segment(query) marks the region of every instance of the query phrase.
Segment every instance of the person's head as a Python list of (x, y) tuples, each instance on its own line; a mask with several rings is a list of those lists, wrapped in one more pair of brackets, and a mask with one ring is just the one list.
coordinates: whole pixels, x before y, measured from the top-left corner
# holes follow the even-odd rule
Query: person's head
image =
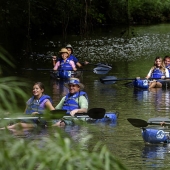
[(69, 54), (73, 54), (73, 46), (72, 48), (71, 44), (67, 44), (65, 48), (68, 50)]
[(80, 84), (80, 80), (77, 78), (70, 78), (69, 82), (66, 84), (65, 85), (69, 90), (70, 93), (73, 94), (78, 92), (84, 89), (84, 86), (81, 82)]
[(44, 83), (38, 82), (36, 82), (35, 84), (34, 82), (33, 89), (32, 91), (34, 96), (41, 96), (44, 92), (45, 88), (43, 84)]
[(163, 61), (161, 57), (156, 57), (154, 61), (154, 66), (159, 67), (163, 67), (164, 66)]
[(166, 66), (170, 65), (170, 56), (165, 56), (163, 60), (165, 65)]
[(62, 48), (59, 52), (59, 53), (64, 60), (69, 57), (70, 54), (69, 53), (67, 49), (66, 48)]

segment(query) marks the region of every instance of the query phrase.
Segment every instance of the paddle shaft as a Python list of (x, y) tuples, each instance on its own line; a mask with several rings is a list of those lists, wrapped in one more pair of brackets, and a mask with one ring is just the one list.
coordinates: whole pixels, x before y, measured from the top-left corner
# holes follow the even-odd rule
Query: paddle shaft
[[(110, 75), (108, 79), (107, 77), (99, 79), (104, 82), (105, 81), (115, 81), (128, 80), (136, 80), (136, 78), (123, 78), (117, 79), (117, 78), (113, 76), (113, 79)], [(148, 79), (140, 79), (143, 80), (161, 80), (170, 79), (170, 78), (163, 78), (165, 79), (157, 78), (150, 78)]]
[(147, 127), (149, 125), (159, 125), (162, 126), (160, 125), (165, 126), (167, 125), (168, 127), (170, 124), (170, 123), (164, 122), (163, 121), (157, 122), (149, 122), (149, 123), (146, 121), (141, 119), (131, 118), (126, 119), (134, 126), (137, 127)]
[[(74, 71), (72, 70), (56, 70), (50, 69), (46, 68), (48, 69), (44, 68), (38, 68), (34, 69), (30, 68), (26, 69), (27, 68), (23, 68), (22, 70), (31, 71), (64, 71), (62, 72), (67, 71)], [(91, 73), (92, 70), (79, 69), (77, 70), (75, 71), (90, 71)], [(97, 70), (100, 71), (105, 71), (110, 70), (108, 68), (104, 68), (104, 69)]]

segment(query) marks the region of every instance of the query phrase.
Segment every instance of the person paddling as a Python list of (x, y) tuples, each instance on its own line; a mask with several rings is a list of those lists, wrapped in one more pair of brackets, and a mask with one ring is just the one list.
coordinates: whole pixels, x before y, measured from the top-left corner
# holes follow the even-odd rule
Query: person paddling
[[(37, 83), (34, 83), (32, 91), (33, 95), (26, 103), (25, 114), (30, 115), (34, 115), (43, 114), (45, 110), (55, 110), (55, 109), (52, 104), (52, 100), (50, 96), (44, 94), (45, 88), (43, 84), (44, 83), (39, 82), (35, 82)], [(19, 127), (24, 128), (32, 128), (37, 127), (38, 122), (39, 123), (37, 119), (29, 120), (30, 119), (26, 120), (27, 119), (23, 120), (19, 123), (14, 124), (6, 127), (9, 129), (11, 129)]]
[(58, 77), (61, 78), (67, 78), (71, 77), (71, 71), (75, 71), (77, 70), (75, 65), (73, 61), (69, 59), (69, 53), (67, 49), (66, 48), (62, 48), (59, 52), (59, 54), (60, 54), (62, 58), (59, 59), (55, 65), (53, 69), (54, 70), (58, 70)]
[(146, 75), (146, 79), (150, 79), (149, 78), (153, 79), (153, 81), (150, 81), (149, 84), (149, 88), (161, 88), (162, 86), (162, 85), (161, 81), (164, 81), (160, 79), (163, 79), (167, 77), (169, 77), (169, 73), (167, 68), (165, 68), (163, 61), (161, 57), (156, 57), (154, 61), (154, 65), (153, 66), (150, 70), (147, 76)]
[[(66, 110), (68, 115), (75, 116), (78, 112), (78, 114), (87, 113), (88, 107), (88, 97), (86, 93), (86, 92), (83, 91), (84, 87), (84, 86), (80, 81), (78, 78), (70, 78), (69, 82), (66, 84), (64, 85), (69, 89), (69, 93), (65, 96), (63, 97), (59, 103), (55, 108), (56, 109), (61, 109)], [(71, 120), (63, 119), (59, 120), (55, 120), (53, 123), (53, 126), (58, 126), (71, 125), (74, 123)]]

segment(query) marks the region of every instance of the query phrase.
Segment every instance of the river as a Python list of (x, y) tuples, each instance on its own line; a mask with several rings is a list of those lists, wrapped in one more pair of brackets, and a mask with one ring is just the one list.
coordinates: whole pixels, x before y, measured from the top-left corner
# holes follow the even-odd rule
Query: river
[[(170, 94), (169, 89), (140, 90), (136, 90), (131, 86), (125, 84), (129, 81), (118, 81), (113, 84), (102, 84), (99, 79), (104, 75), (98, 75), (92, 72), (94, 65), (88, 65), (84, 68), (90, 71), (84, 71), (83, 76), (81, 79), (85, 86), (85, 90), (88, 94), (89, 100), (90, 101), (89, 108), (101, 107), (106, 109), (108, 111), (114, 112), (116, 111), (120, 113), (116, 126), (103, 125), (99, 125), (97, 129), (92, 130), (85, 127), (76, 131), (76, 129), (70, 130), (70, 133), (73, 138), (77, 139), (77, 135), (81, 132), (94, 134), (93, 140), (89, 143), (94, 144), (100, 140), (105, 144), (106, 144), (110, 151), (115, 155), (131, 170), (135, 169), (146, 170), (154, 170), (169, 169), (170, 163), (170, 159), (169, 155), (170, 149), (170, 144), (162, 145), (146, 145), (142, 139), (140, 128), (133, 127), (127, 120), (127, 118), (138, 118), (146, 120), (152, 117), (163, 116), (161, 117), (169, 116)], [(163, 57), (166, 55), (170, 55), (170, 24), (159, 24), (161, 25), (141, 26), (133, 26), (128, 30), (117, 28), (105, 28), (97, 30), (86, 39), (83, 39), (79, 36), (73, 35), (67, 36), (67, 43), (70, 43), (74, 48), (74, 54), (78, 57), (80, 61), (89, 61), (94, 64), (99, 62), (111, 64), (113, 68), (107, 75), (114, 76), (118, 78), (132, 78), (139, 77), (144, 78), (153, 64), (155, 56), (159, 56)], [(51, 59), (45, 57), (41, 57), (38, 54), (50, 55), (57, 52), (63, 46), (61, 41), (62, 37), (55, 36), (48, 39), (40, 39), (33, 43), (33, 50), (37, 53), (32, 59), (33, 67), (46, 68), (52, 68), (52, 63)], [(49, 71), (24, 71), (22, 76), (32, 81), (42, 81), (46, 87), (46, 93), (52, 96), (55, 106), (61, 98), (67, 91), (67, 89), (57, 83), (57, 81), (51, 80)], [(25, 65), (27, 68), (32, 66), (28, 61)], [(122, 35), (122, 30), (127, 31)], [(69, 134), (69, 129), (66, 130)]]

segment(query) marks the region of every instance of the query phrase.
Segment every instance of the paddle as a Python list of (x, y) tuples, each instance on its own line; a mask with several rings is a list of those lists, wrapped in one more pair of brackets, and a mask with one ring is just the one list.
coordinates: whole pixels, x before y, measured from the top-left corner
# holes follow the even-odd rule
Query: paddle
[[(134, 80), (137, 78), (120, 78), (118, 79), (117, 77), (113, 76), (105, 76), (107, 77), (100, 78), (101, 83), (108, 84), (112, 84), (116, 82), (117, 81), (130, 80)], [(157, 78), (151, 78), (147, 80), (153, 80), (153, 79), (157, 80), (158, 79), (162, 80), (166, 79), (170, 79), (170, 78), (163, 78), (165, 79)], [(142, 80), (146, 80), (148, 79), (144, 79)]]
[[(106, 110), (103, 108), (93, 108), (87, 111), (89, 112), (86, 113), (79, 113), (75, 114), (75, 117), (79, 118), (79, 115), (81, 117), (82, 116), (86, 116), (86, 115), (90, 117), (90, 118), (97, 119), (101, 119), (105, 116)], [(72, 117), (69, 115), (67, 116), (65, 111), (65, 115), (62, 116), (67, 117)], [(55, 115), (59, 114), (58, 113), (54, 111), (54, 113), (57, 113)]]
[[(161, 121), (159, 122), (148, 122), (144, 120), (141, 119), (131, 118), (126, 119), (134, 126), (137, 127), (147, 127), (149, 125), (160, 125), (161, 127)], [(170, 123), (165, 123), (162, 125), (170, 125)]]
[(170, 119), (165, 117), (154, 117), (156, 118), (152, 118), (148, 119), (148, 123), (153, 122), (165, 122), (170, 123)]
[(91, 118), (96, 119), (101, 119), (105, 116), (106, 110), (103, 108), (93, 108), (87, 111), (89, 112), (85, 113)]
[(116, 81), (127, 80), (135, 80), (135, 78), (125, 78), (117, 79), (117, 77), (113, 76), (107, 76), (103, 78), (100, 78), (101, 83), (108, 84), (112, 84), (116, 82)]
[[(64, 110), (53, 110), (49, 112), (51, 114), (43, 114), (45, 115), (39, 114), (34, 115), (36, 116), (31, 115), (21, 116), (20, 117), (4, 118), (2, 119), (11, 120), (16, 120), (31, 119), (39, 119), (43, 118), (52, 119), (60, 119), (68, 114), (65, 113), (68, 111)], [(88, 111), (88, 112), (83, 114), (79, 113), (81, 114), (76, 114), (76, 116), (84, 115), (88, 115), (91, 118), (96, 119), (100, 119), (104, 117), (106, 112), (107, 111), (103, 108), (93, 108), (89, 110)], [(69, 117), (71, 117), (70, 114)], [(43, 116), (45, 117), (40, 117)]]
[[(97, 67), (93, 69), (93, 72), (96, 74), (106, 74), (112, 69), (108, 67)], [(31, 71), (51, 71), (55, 72), (56, 71), (52, 69), (38, 68), (34, 69), (30, 68), (26, 69), (27, 68), (22, 68), (22, 70)], [(87, 71), (91, 72), (92, 70), (79, 69), (76, 71)], [(74, 70), (69, 70), (72, 71)], [(60, 71), (62, 71), (61, 69)], [(67, 71), (69, 71), (68, 69)]]
[[(43, 114), (28, 115), (21, 116), (17, 117), (10, 117), (12, 118), (7, 117), (2, 119), (9, 120), (18, 120), (29, 119), (27, 120), (32, 119), (39, 119), (43, 118), (52, 119), (56, 118), (54, 119), (59, 119), (66, 115), (67, 110), (66, 112), (66, 110), (62, 110), (58, 109), (60, 110), (53, 110), (42, 115)], [(42, 117), (43, 116), (45, 117)]]

